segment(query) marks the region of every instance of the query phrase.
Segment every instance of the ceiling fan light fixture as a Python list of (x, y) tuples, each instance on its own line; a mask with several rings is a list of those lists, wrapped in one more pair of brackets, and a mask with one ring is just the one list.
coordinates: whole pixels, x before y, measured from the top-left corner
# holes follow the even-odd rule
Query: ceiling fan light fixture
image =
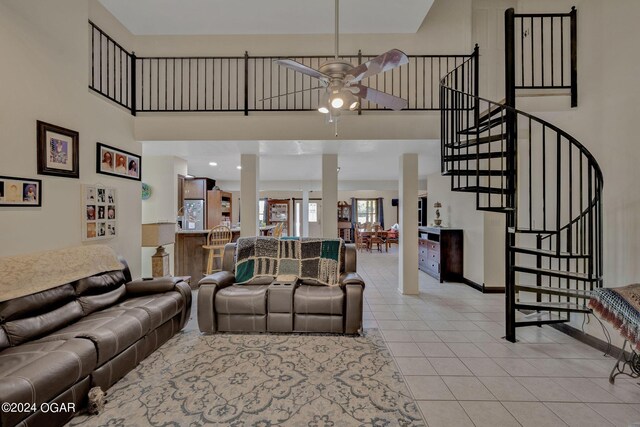
[(341, 108), (344, 104), (344, 100), (342, 98), (340, 94), (332, 96), (331, 102), (331, 106), (336, 109), (337, 109)]
[(359, 105), (359, 101), (358, 100), (350, 90), (345, 88), (343, 92), (343, 96), (345, 101), (345, 107), (352, 111), (356, 109)]
[(329, 113), (329, 109), (325, 106), (320, 106), (318, 109), (319, 112), (323, 114), (327, 114)]

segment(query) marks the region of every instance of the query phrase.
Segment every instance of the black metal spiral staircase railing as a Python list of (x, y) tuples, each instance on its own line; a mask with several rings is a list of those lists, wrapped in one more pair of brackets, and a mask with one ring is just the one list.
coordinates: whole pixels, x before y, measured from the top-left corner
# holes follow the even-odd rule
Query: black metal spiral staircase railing
[[(506, 214), (506, 339), (513, 342), (516, 338), (516, 327), (566, 322), (570, 320), (570, 313), (591, 313), (585, 302), (594, 288), (601, 287), (603, 270), (602, 197), (603, 180), (600, 168), (593, 156), (577, 139), (551, 123), (515, 108), (517, 67), (523, 67), (526, 62), (522, 51), (517, 62), (514, 23), (517, 19), (531, 24), (529, 36), (537, 26), (534, 17), (541, 20), (540, 32), (544, 38), (544, 19), (552, 19), (546, 28), (553, 33), (554, 18), (570, 16), (571, 24), (570, 72), (571, 86), (561, 86), (571, 89), (572, 106), (575, 100), (575, 9), (569, 14), (516, 15), (511, 8), (505, 14), (506, 42), (506, 99), (501, 103), (478, 97), (478, 47), (472, 56), (442, 79), (440, 88), (442, 173), (451, 177), (451, 190), (475, 193), (477, 210)], [(545, 57), (543, 42), (537, 52), (532, 41), (531, 62)], [(536, 89), (548, 89), (560, 86), (548, 83)], [(543, 64), (541, 74), (549, 73)]]

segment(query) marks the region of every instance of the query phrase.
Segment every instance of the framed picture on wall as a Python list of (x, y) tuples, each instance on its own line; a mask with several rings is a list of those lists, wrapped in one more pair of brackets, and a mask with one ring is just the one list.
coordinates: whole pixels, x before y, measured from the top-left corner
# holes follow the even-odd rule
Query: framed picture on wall
[(82, 185), (82, 241), (88, 241), (115, 238), (117, 235), (117, 223), (118, 213), (117, 206), (116, 189), (97, 185)]
[(0, 207), (26, 207), (31, 206), (40, 207), (42, 204), (42, 181), (34, 179), (0, 176)]
[(65, 128), (40, 121), (37, 121), (37, 154), (38, 174), (49, 175), (72, 178), (79, 178), (79, 133)]
[(96, 172), (102, 174), (121, 177), (141, 181), (141, 157), (135, 154), (110, 146), (98, 142), (96, 148)]

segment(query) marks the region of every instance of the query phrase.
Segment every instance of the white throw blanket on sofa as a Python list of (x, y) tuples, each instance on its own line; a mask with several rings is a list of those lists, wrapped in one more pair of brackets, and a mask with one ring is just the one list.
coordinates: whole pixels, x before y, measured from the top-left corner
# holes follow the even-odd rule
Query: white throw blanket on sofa
[(0, 258), (0, 302), (32, 294), (56, 287), (83, 278), (108, 271), (121, 270), (125, 267), (120, 262), (112, 248), (104, 245), (88, 245), (63, 249), (46, 251), (37, 253)]

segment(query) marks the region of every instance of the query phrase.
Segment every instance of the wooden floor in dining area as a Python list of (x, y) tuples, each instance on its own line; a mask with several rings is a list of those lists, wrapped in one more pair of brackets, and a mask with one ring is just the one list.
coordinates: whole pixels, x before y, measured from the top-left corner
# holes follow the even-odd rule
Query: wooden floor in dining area
[(619, 376), (614, 386), (607, 380), (615, 359), (548, 326), (518, 329), (518, 343), (510, 343), (501, 338), (504, 334), (504, 294), (483, 294), (461, 283), (440, 283), (423, 272), (419, 273), (419, 296), (403, 296), (398, 291), (398, 250), (395, 244), (388, 253), (362, 251), (358, 252), (358, 271), (366, 281), (364, 312), (364, 328), (379, 328), (429, 426), (626, 426), (640, 422), (640, 386), (636, 380)]

